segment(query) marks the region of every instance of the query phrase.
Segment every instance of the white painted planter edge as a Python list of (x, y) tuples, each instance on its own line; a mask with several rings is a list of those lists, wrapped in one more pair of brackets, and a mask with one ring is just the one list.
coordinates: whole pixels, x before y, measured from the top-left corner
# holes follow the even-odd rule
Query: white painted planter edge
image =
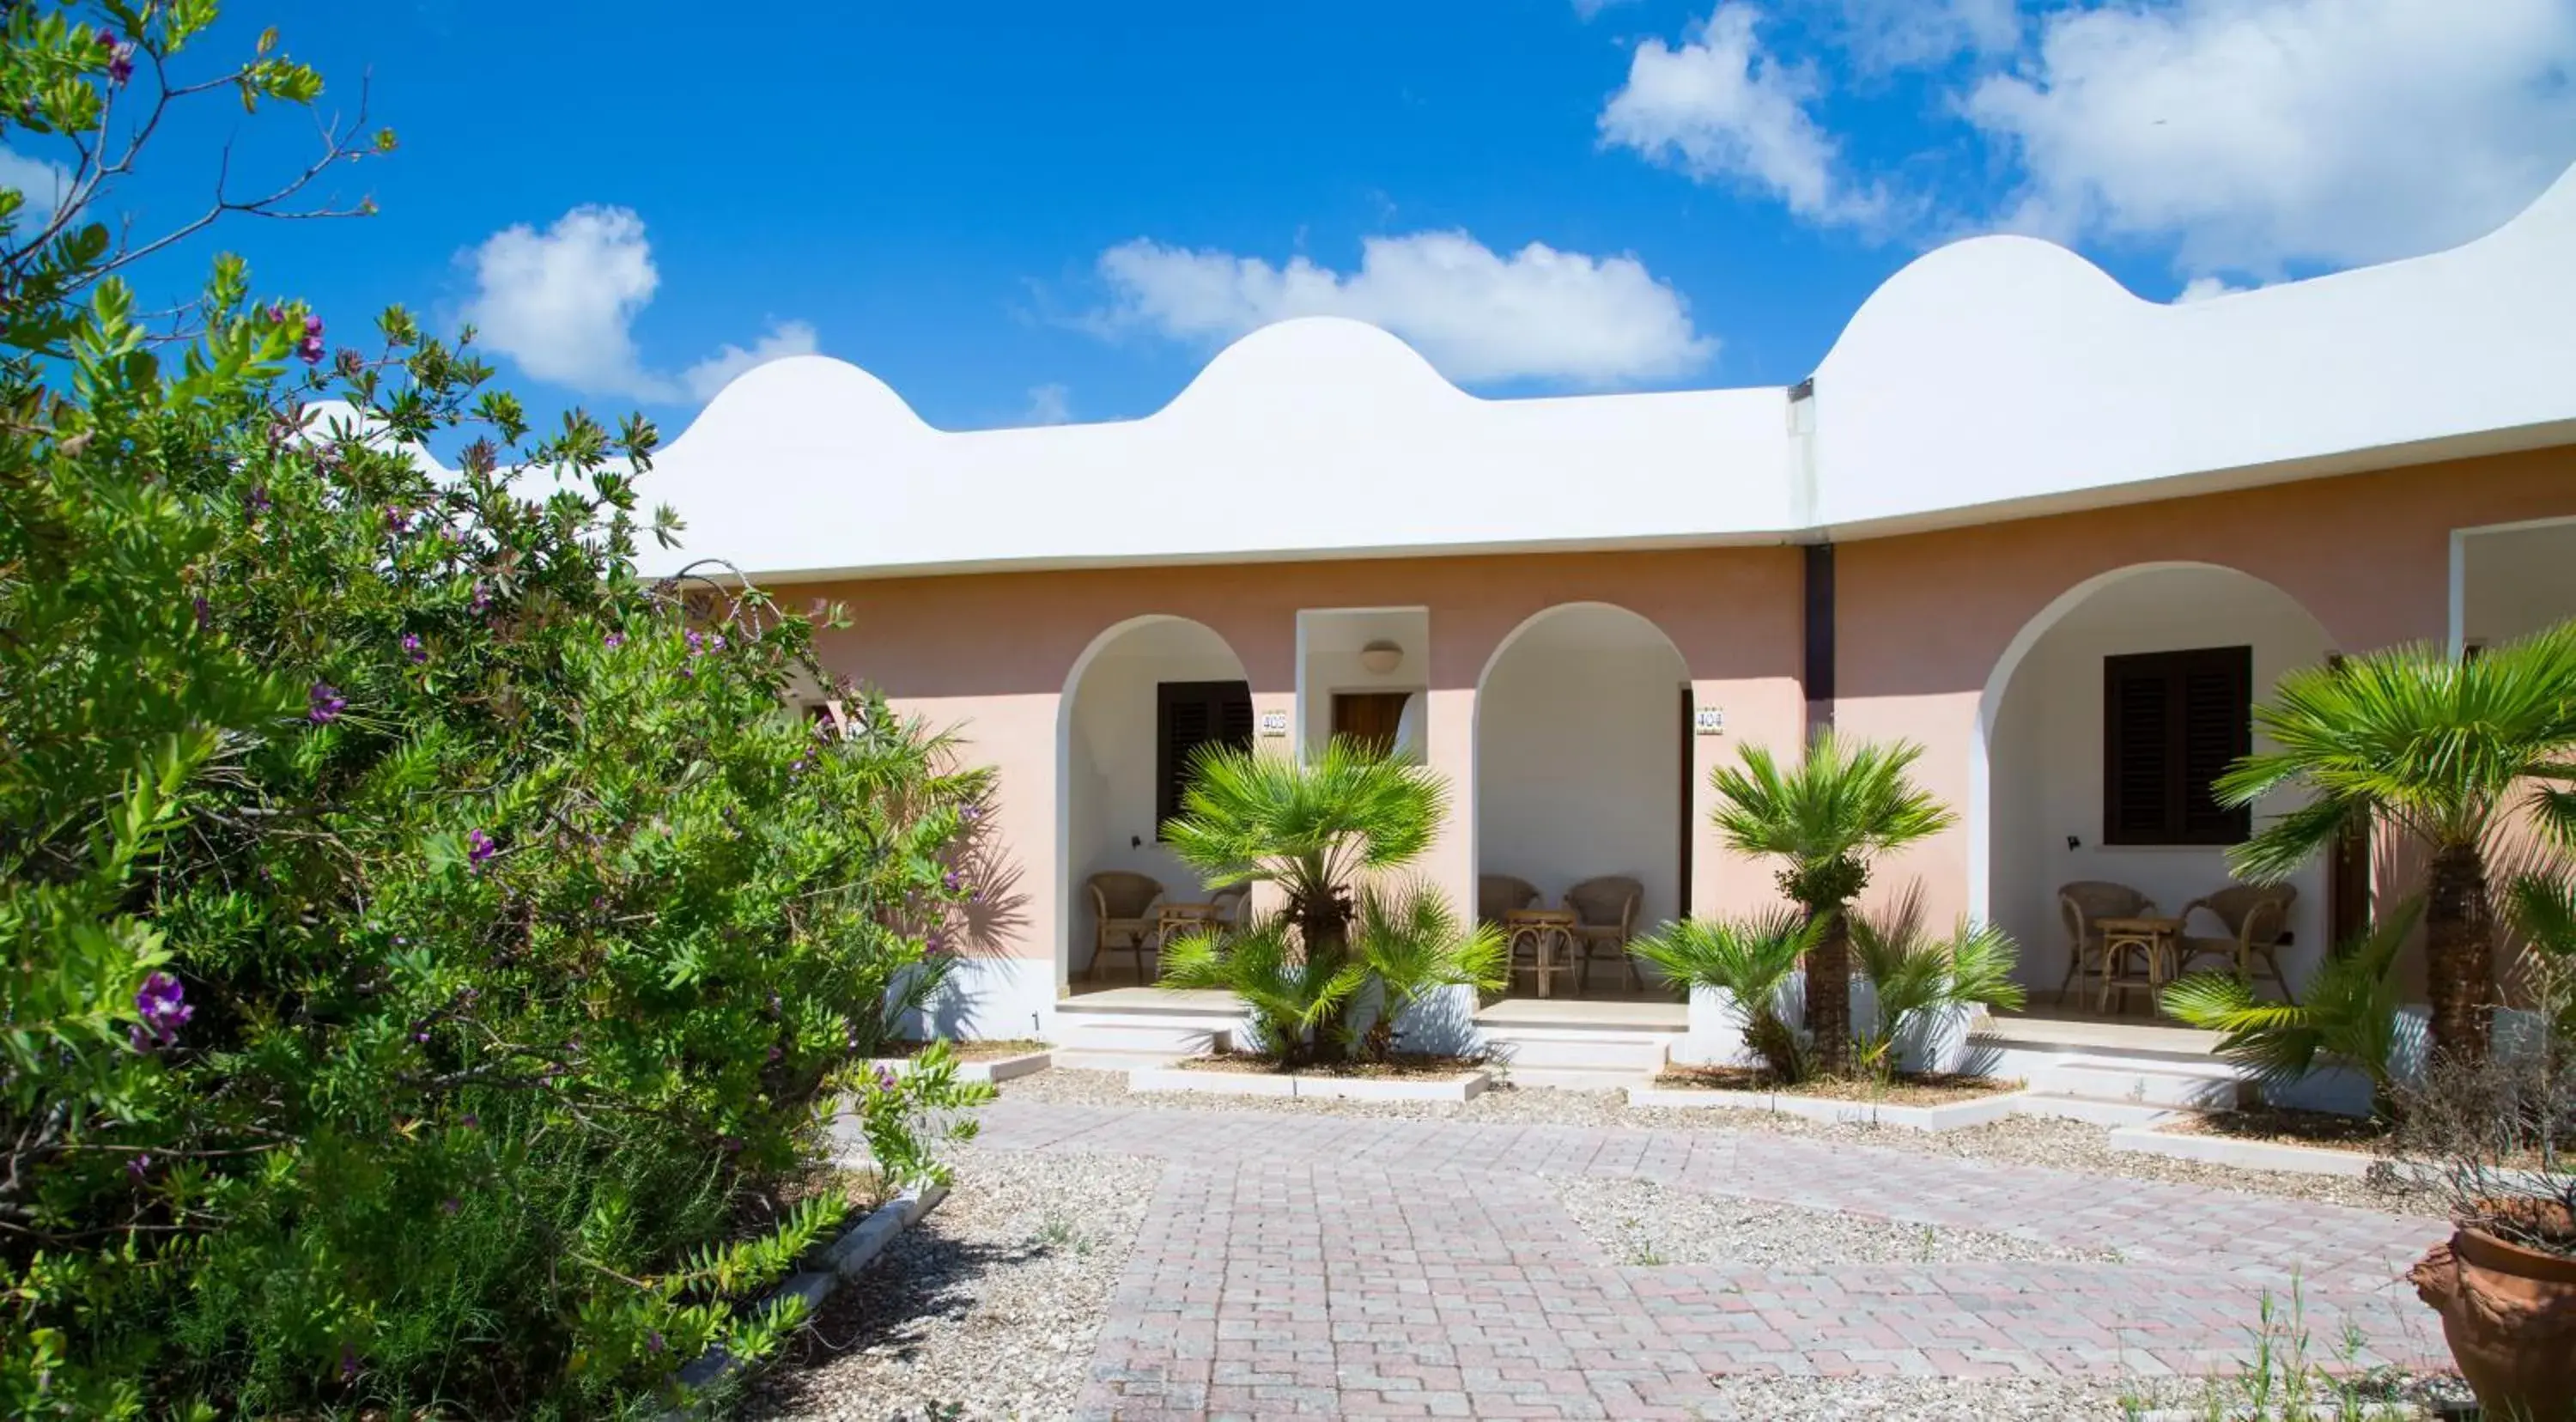
[(1169, 1067), (1132, 1069), (1128, 1076), (1130, 1092), (1191, 1092), (1273, 1098), (1305, 1097), (1318, 1099), (1464, 1101), (1483, 1093), (1491, 1083), (1491, 1073), (1481, 1068), (1450, 1079), (1434, 1081), (1385, 1080), (1203, 1071)]

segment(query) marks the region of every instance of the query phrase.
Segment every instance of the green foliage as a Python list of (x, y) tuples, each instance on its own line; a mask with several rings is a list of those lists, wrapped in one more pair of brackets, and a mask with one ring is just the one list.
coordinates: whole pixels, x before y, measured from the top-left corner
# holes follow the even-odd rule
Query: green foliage
[(1393, 1048), (1396, 1024), (1406, 1012), (1441, 988), (1466, 987), (1481, 992), (1499, 991), (1507, 983), (1508, 945), (1499, 927), (1488, 924), (1465, 925), (1444, 897), (1426, 883), (1409, 882), (1393, 886), (1364, 887), (1350, 943), (1355, 961), (1371, 975), (1380, 990), (1369, 1030), (1369, 1055), (1382, 1058)]
[(1404, 763), (1362, 741), (1337, 736), (1309, 762), (1214, 744), (1202, 749), (1192, 769), (1180, 816), (1164, 828), (1171, 852), (1217, 887), (1246, 883), (1275, 883), (1285, 895), (1290, 916), (1311, 927), (1340, 930), (1353, 907), (1351, 889), (1360, 875), (1399, 868), (1427, 850), (1445, 812), (1446, 792), (1438, 777), (1425, 768)]
[(1172, 989), (1212, 989), (1230, 991), (1242, 999), (1260, 1037), (1253, 1049), (1275, 1055), (1290, 1065), (1303, 1058), (1320, 1032), (1328, 1037), (1368, 981), (1367, 968), (1338, 958), (1305, 952), (1293, 925), (1282, 915), (1264, 914), (1234, 932), (1196, 932), (1165, 945), (1160, 985)]
[(2249, 878), (2278, 882), (2330, 847), (2352, 822), (2386, 821), (2435, 849), (2486, 846), (2503, 816), (2520, 803), (2569, 843), (2576, 832), (2576, 621), (2457, 660), (2430, 644), (2396, 647), (2286, 674), (2254, 713), (2257, 730), (2275, 745), (2239, 761), (2214, 787), (2222, 804), (2247, 806), (2287, 786), (2313, 793), (2311, 804), (2276, 819), (2230, 853), (2231, 867)]
[[(783, 708), (787, 688), (817, 677), (810, 624), (742, 585), (657, 586), (635, 574), (636, 496), (657, 436), (639, 417), (612, 431), (578, 412), (540, 438), (467, 344), (432, 340), (394, 309), (368, 345), (326, 349), (318, 312), (253, 293), (249, 270), (228, 256), (176, 325), (146, 321), (117, 267), (158, 240), (119, 248), (84, 212), (139, 134), (107, 131), (103, 113), (159, 115), (164, 61), (213, 17), (198, 0), (118, 16), (107, 43), (53, 6), (8, 9), (0, 123), (86, 140), (71, 189), (41, 224), (0, 195), (0, 625), (0, 1331), (0, 1412), (39, 1416), (352, 1413), (381, 1406), (477, 1415), (603, 1415), (672, 1396), (676, 1370), (710, 1341), (755, 1357), (793, 1320), (750, 1302), (841, 1217), (843, 1202), (785, 1204), (825, 1154), (836, 1102), (853, 1092), (870, 1146), (895, 1176), (932, 1177), (943, 1122), (982, 1096), (932, 1061), (884, 1083), (859, 1064), (897, 1004), (941, 970), (931, 943), (973, 889), (956, 878), (987, 783), (941, 737), (853, 690), (854, 730), (819, 733)], [(263, 41), (249, 63), (190, 86), (256, 102), (307, 103), (321, 81)], [(458, 474), (436, 474), (412, 449), (460, 445)]]
[(1891, 1080), (1897, 1069), (1897, 1047), (1912, 1033), (1952, 1010), (1981, 1006), (2013, 1011), (2024, 1005), (2025, 993), (2011, 975), (2019, 954), (2011, 936), (1996, 925), (1962, 920), (1947, 937), (1933, 937), (1922, 928), (1918, 897), (1909, 895), (1894, 913), (1881, 920), (1857, 914), (1851, 918), (1852, 943), (1859, 968), (1872, 984), (1876, 1019), (1856, 1034), (1859, 1063), (1867, 1073)]
[(1783, 768), (1767, 747), (1747, 744), (1740, 751), (1741, 765), (1717, 767), (1710, 779), (1721, 801), (1712, 818), (1727, 843), (1739, 852), (1785, 861), (1778, 879), (1784, 895), (1815, 914), (1840, 910), (1867, 886), (1871, 858), (1940, 833), (1955, 821), (1950, 811), (1912, 783), (1907, 773), (1923, 752), (1913, 743), (1881, 744), (1851, 740), (1820, 729), (1795, 767)]
[(1773, 1078), (1785, 1085), (1805, 1081), (1813, 1072), (1813, 1063), (1797, 1029), (1781, 1012), (1781, 994), (1824, 930), (1823, 919), (1782, 911), (1771, 915), (1734, 920), (1679, 919), (1631, 942), (1630, 952), (1674, 981), (1724, 993), (1743, 1016), (1742, 1036)]
[[(1219, 746), (1202, 751), (1183, 799), (1183, 812), (1164, 832), (1173, 851), (1216, 886), (1269, 882), (1283, 891), (1284, 909), (1252, 915), (1238, 931), (1194, 934), (1164, 948), (1163, 987), (1228, 989), (1244, 999), (1259, 1030), (1262, 1048), (1292, 1066), (1317, 1053), (1335, 1057), (1355, 1048), (1375, 1058), (1391, 1049), (1401, 1010), (1437, 986), (1493, 984), (1501, 975), (1502, 942), (1489, 928), (1466, 928), (1437, 893), (1419, 884), (1361, 884), (1362, 876), (1395, 872), (1427, 849), (1444, 812), (1445, 788), (1437, 776), (1364, 742), (1337, 737), (1310, 762)], [(1363, 1033), (1352, 1026), (1355, 1012), (1374, 1008), (1376, 1021)]]
[(2394, 906), (2363, 937), (2328, 956), (2309, 985), (2304, 1003), (2275, 1003), (2257, 999), (2251, 985), (2231, 973), (2210, 972), (2187, 975), (2163, 991), (2162, 1010), (2191, 1027), (2223, 1034), (2219, 1054), (2253, 1071), (2266, 1086), (2289, 1086), (2329, 1063), (2357, 1070), (2372, 1083), (2375, 1104), (2384, 1111), (2391, 1089), (2397, 1018), (2403, 1001), (2393, 971), (2401, 949), (2420, 919), (2421, 897), (2411, 897)]

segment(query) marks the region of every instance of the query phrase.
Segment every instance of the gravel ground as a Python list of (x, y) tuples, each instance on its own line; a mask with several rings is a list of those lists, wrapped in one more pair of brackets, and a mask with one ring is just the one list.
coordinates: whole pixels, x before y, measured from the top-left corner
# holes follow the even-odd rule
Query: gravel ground
[(1246, 1098), (1180, 1093), (1128, 1093), (1124, 1073), (1057, 1068), (1006, 1084), (1000, 1089), (1009, 1099), (1100, 1106), (1171, 1110), (1284, 1112), (1476, 1122), (1768, 1132), (1858, 1142), (1925, 1153), (2053, 1168), (2112, 1177), (2198, 1185), (2371, 1209), (2431, 1209), (2431, 1205), (2354, 1178), (2247, 1170), (2112, 1149), (2105, 1128), (2054, 1118), (2017, 1116), (1986, 1126), (1941, 1133), (1820, 1123), (1773, 1113), (1694, 1108), (1631, 1108), (1621, 1092), (1499, 1087), (1464, 1103), (1342, 1101), (1316, 1098)]
[(1098, 1330), (1160, 1173), (1157, 1163), (1109, 1156), (1022, 1154), (965, 1149), (957, 1153), (957, 1178), (947, 1199), (825, 1304), (801, 1350), (757, 1381), (739, 1415), (758, 1418), (841, 1419), (854, 1422), (947, 1422), (951, 1419), (1040, 1419), (1066, 1416), (1082, 1389)]
[(2046, 1261), (2116, 1262), (2116, 1250), (2059, 1247), (2000, 1233), (1873, 1220), (1836, 1211), (1775, 1204), (1675, 1188), (1644, 1179), (1605, 1180), (1585, 1177), (1558, 1179), (1558, 1194), (1569, 1215), (1617, 1263), (1638, 1266), (1721, 1263), (1746, 1265)]
[[(2045, 1379), (1969, 1380), (1930, 1378), (1818, 1378), (1744, 1377), (1717, 1380), (1718, 1398), (1700, 1412), (1713, 1422), (2116, 1422), (2201, 1422), (2213, 1416), (2231, 1422), (2279, 1422), (2277, 1405), (2259, 1419), (2240, 1399), (2196, 1382), (2136, 1383)], [(2440, 1413), (2412, 1400), (2404, 1402), (2363, 1402), (2359, 1413), (2364, 1422), (2403, 1422), (2440, 1417)], [(2313, 1394), (2306, 1415), (2320, 1420), (2346, 1417), (2330, 1394)]]

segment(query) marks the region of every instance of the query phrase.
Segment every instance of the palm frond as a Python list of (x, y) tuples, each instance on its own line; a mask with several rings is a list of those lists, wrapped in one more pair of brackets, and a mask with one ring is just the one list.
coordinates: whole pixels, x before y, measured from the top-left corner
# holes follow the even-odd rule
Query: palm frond
[(1686, 919), (1672, 922), (1630, 944), (1630, 952), (1676, 981), (1724, 993), (1743, 1017), (1743, 1039), (1776, 1079), (1786, 1083), (1804, 1080), (1811, 1068), (1804, 1045), (1781, 1011), (1781, 992), (1822, 935), (1826, 921), (1784, 911), (1741, 920)]
[(1253, 881), (1280, 881), (1294, 894), (1319, 895), (1336, 892), (1358, 873), (1394, 867), (1417, 857), (1430, 845), (1446, 812), (1447, 795), (1443, 781), (1429, 769), (1397, 760), (1366, 743), (1338, 737), (1303, 765), (1285, 756), (1219, 745), (1203, 747), (1194, 759), (1179, 815), (1164, 827), (1164, 839), (1178, 858), (1200, 872), (1213, 888)]
[(1487, 992), (1504, 986), (1508, 946), (1499, 930), (1488, 924), (1464, 925), (1441, 892), (1426, 883), (1416, 881), (1363, 890), (1350, 944), (1355, 963), (1376, 976), (1384, 988), (1381, 1011), (1393, 1015), (1438, 987), (1465, 986)]
[(1826, 729), (1813, 736), (1796, 768), (1784, 768), (1768, 747), (1747, 744), (1739, 751), (1739, 764), (1719, 766), (1710, 777), (1720, 803), (1711, 817), (1729, 846), (1746, 854), (1777, 856), (1798, 865), (1813, 865), (1847, 857), (1866, 858), (1939, 834), (1956, 820), (1938, 799), (1916, 786), (1907, 773), (1924, 752), (1911, 742), (1880, 743), (1841, 737)]
[(2398, 903), (2359, 940), (2330, 955), (2309, 984), (2304, 1002), (2274, 1003), (2257, 1000), (2250, 985), (2229, 973), (2190, 974), (2167, 988), (2160, 999), (2163, 1011), (2191, 1026), (2221, 1034), (2219, 1054), (2253, 1071), (2268, 1087), (2287, 1086), (2313, 1073), (2322, 1060), (2352, 1067), (2371, 1080), (2375, 1093), (2385, 1094), (2390, 1084), (2400, 1000), (2392, 968), (2421, 914), (2421, 898), (2411, 897)]
[(1946, 937), (1932, 938), (1921, 926), (1920, 893), (1908, 893), (1890, 913), (1851, 915), (1850, 932), (1855, 961), (1871, 983), (1876, 1004), (1875, 1019), (1861, 1042), (1864, 1063), (1884, 1074), (1893, 1067), (1891, 1052), (1918, 1024), (1936, 1013), (1982, 1005), (2009, 1010), (2024, 1005), (2025, 991), (2011, 976), (2018, 959), (2017, 944), (2000, 926), (1962, 919)]

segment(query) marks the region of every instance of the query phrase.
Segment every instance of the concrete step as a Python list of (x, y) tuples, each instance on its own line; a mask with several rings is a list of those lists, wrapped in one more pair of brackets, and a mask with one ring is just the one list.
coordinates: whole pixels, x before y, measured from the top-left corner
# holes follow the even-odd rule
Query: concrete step
[(1514, 1088), (1625, 1092), (1628, 1088), (1650, 1086), (1654, 1080), (1654, 1073), (1616, 1069), (1560, 1068), (1531, 1068), (1511, 1067), (1503, 1070), (1502, 1080)]
[(2017, 1109), (2019, 1114), (2068, 1119), (2105, 1127), (2150, 1125), (2179, 1114), (2174, 1108), (2149, 1104), (2034, 1091), (2021, 1097)]
[(1063, 1069), (1107, 1071), (1124, 1073), (1142, 1068), (1158, 1068), (1167, 1066), (1177, 1059), (1178, 1054), (1171, 1053), (1057, 1048), (1051, 1052), (1052, 1067)]
[(1508, 1065), (1516, 1080), (1531, 1071), (1568, 1069), (1650, 1075), (1664, 1069), (1672, 1046), (1682, 1039), (1682, 1034), (1619, 1029), (1506, 1026), (1478, 1024), (1489, 1051)]
[(1060, 1015), (1057, 1028), (1057, 1046), (1064, 1050), (1145, 1054), (1168, 1057), (1222, 1050), (1229, 1041), (1236, 1022), (1196, 1020), (1155, 1022), (1149, 1021), (1088, 1021)]
[(2239, 1090), (2240, 1072), (2225, 1062), (2212, 1061), (2205, 1065), (2158, 1060), (2085, 1055), (2061, 1057), (2030, 1073), (2029, 1080), (2034, 1092), (2164, 1108), (2209, 1109), (2233, 1106)]

